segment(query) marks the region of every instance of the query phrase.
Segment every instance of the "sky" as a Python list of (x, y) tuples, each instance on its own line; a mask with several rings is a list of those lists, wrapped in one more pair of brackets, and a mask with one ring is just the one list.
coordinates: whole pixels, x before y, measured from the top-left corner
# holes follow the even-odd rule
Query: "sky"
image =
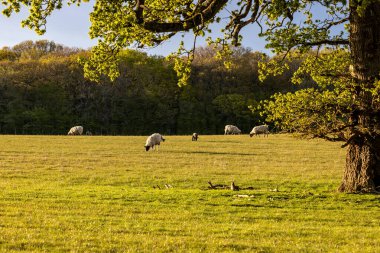
[[(23, 10), (19, 13), (14, 14), (9, 18), (0, 14), (0, 48), (6, 46), (11, 47), (25, 40), (49, 40), (66, 46), (87, 49), (95, 45), (97, 41), (90, 39), (88, 33), (90, 25), (89, 14), (92, 9), (92, 5), (88, 3), (83, 3), (80, 7), (74, 6), (65, 6), (60, 10), (55, 10), (52, 15), (48, 18), (47, 25), (47, 31), (44, 35), (40, 36), (28, 28), (21, 28), (21, 20), (27, 16), (27, 11)], [(248, 47), (255, 51), (260, 51), (268, 53), (270, 51), (264, 48), (265, 43), (264, 39), (257, 37), (258, 30), (252, 32), (253, 26), (241, 31), (244, 37), (243, 46)], [(182, 38), (180, 36), (176, 36), (167, 42), (155, 48), (144, 51), (151, 55), (161, 55), (165, 56), (177, 49), (179, 43)], [(192, 36), (186, 36), (184, 41), (192, 45)], [(198, 40), (198, 46), (205, 46), (206, 44), (204, 40)]]

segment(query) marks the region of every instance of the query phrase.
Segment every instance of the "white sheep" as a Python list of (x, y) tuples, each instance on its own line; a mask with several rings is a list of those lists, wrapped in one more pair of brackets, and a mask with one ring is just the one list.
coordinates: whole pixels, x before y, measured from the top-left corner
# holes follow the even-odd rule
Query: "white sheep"
[(193, 133), (192, 137), (192, 141), (197, 141), (198, 137), (198, 133)]
[(241, 134), (241, 130), (237, 127), (233, 125), (226, 125), (225, 128), (225, 133), (224, 133), (225, 135), (230, 134)]
[(69, 130), (68, 135), (82, 135), (83, 131), (83, 127), (81, 126), (75, 126), (73, 127)]
[(252, 137), (254, 135), (258, 135), (263, 134), (267, 136), (268, 136), (269, 132), (269, 128), (268, 125), (261, 125), (259, 126), (255, 126), (250, 133), (250, 137)]
[(146, 143), (144, 147), (146, 148), (146, 151), (149, 151), (150, 147), (153, 151), (154, 146), (157, 146), (157, 151), (161, 141), (163, 142), (165, 141), (164, 137), (160, 134), (159, 133), (155, 133), (153, 134), (147, 138)]

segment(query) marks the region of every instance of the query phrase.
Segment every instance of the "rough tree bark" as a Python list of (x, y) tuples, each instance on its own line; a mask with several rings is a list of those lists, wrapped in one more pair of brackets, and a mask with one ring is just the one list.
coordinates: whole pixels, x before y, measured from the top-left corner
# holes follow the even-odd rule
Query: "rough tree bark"
[(375, 128), (379, 129), (379, 122), (373, 117), (372, 108), (374, 106), (372, 94), (364, 90), (367, 87), (371, 87), (374, 83), (375, 79), (379, 77), (380, 71), (380, 2), (376, 1), (368, 6), (363, 16), (357, 13), (358, 1), (353, 0), (350, 4), (351, 11), (350, 20), (350, 45), (352, 61), (353, 64), (350, 69), (352, 75), (359, 84), (354, 95), (354, 99), (358, 102), (359, 106), (352, 114), (350, 120), (357, 126), (351, 130), (353, 137), (349, 143), (346, 156), (346, 166), (342, 183), (338, 190), (342, 192), (374, 192), (380, 189), (380, 137), (372, 130)]
[(379, 160), (376, 156), (380, 147), (379, 143), (377, 146), (377, 151), (367, 143), (369, 141), (363, 141), (360, 143), (360, 137), (358, 140), (348, 146), (346, 158), (346, 166), (342, 184), (340, 185), (339, 191), (346, 192), (373, 192), (377, 190), (380, 185), (380, 165)]

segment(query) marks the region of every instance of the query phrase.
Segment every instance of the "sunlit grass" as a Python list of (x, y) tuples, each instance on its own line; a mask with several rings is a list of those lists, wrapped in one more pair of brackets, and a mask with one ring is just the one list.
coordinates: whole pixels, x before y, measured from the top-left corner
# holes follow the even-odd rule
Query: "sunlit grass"
[[(380, 247), (379, 230), (380, 210), (379, 203), (380, 197), (376, 195), (340, 194), (336, 192), (343, 174), (345, 150), (339, 148), (340, 143), (330, 143), (318, 140), (301, 140), (285, 135), (272, 135), (268, 138), (250, 138), (246, 136), (200, 136), (199, 142), (191, 142), (191, 136), (168, 136), (158, 152), (144, 152), (145, 137), (55, 136), (0, 136), (0, 248), (2, 252), (22, 251), (33, 252), (221, 252), (239, 251), (260, 252), (376, 252)], [(229, 185), (232, 180), (241, 187), (254, 187), (237, 193), (229, 190), (207, 190), (209, 182)], [(236, 193), (252, 196), (247, 198), (237, 198)], [(166, 190), (164, 184), (169, 184), (174, 187)], [(154, 189), (158, 184), (162, 189)]]

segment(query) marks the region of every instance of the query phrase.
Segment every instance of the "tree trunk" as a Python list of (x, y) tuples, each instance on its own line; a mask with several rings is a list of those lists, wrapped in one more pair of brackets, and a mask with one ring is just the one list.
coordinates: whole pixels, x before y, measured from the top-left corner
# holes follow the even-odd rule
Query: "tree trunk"
[(350, 20), (350, 45), (352, 61), (352, 65), (350, 69), (351, 74), (358, 84), (353, 95), (357, 105), (350, 118), (351, 123), (355, 125), (352, 129), (351, 133), (354, 137), (348, 146), (346, 158), (346, 167), (342, 183), (338, 190), (344, 192), (374, 192), (380, 185), (380, 136), (376, 133), (376, 129), (379, 129), (379, 121), (372, 116), (370, 112), (375, 105), (372, 94), (365, 90), (374, 86), (375, 79), (379, 77), (380, 71), (380, 2), (375, 1), (367, 7), (365, 12), (361, 15), (357, 14), (358, 1), (353, 0), (350, 4), (351, 11)]
[(346, 158), (346, 169), (344, 175), (343, 181), (340, 187), (339, 186), (339, 191), (344, 192), (374, 192), (380, 185), (380, 164), (378, 156), (380, 146), (378, 141), (377, 145), (371, 144), (369, 145), (365, 143), (355, 143), (348, 146)]

